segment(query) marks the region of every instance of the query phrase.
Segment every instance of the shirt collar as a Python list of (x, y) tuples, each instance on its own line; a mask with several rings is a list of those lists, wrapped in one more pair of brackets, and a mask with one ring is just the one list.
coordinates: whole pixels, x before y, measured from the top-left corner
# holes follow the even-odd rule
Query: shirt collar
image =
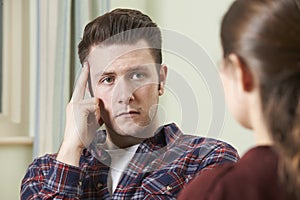
[[(159, 150), (159, 149), (170, 145), (176, 141), (176, 140), (183, 135), (182, 131), (179, 128), (175, 123), (171, 123), (169, 124), (163, 125), (158, 128), (155, 133), (154, 136), (146, 139), (139, 145), (139, 147), (137, 151), (146, 152)], [(105, 137), (106, 133), (105, 130), (100, 130), (102, 131), (96, 134), (100, 137), (96, 139), (96, 143), (101, 143), (105, 142)], [(86, 149), (83, 150), (83, 155), (86, 156), (91, 156), (90, 152)]]
[(159, 127), (155, 133), (155, 134), (153, 137), (145, 139), (140, 145), (138, 150), (145, 152), (146, 151), (155, 151), (166, 146), (168, 146), (172, 144), (174, 142), (183, 134), (180, 129), (179, 129), (175, 123), (169, 123), (171, 124), (164, 125)]

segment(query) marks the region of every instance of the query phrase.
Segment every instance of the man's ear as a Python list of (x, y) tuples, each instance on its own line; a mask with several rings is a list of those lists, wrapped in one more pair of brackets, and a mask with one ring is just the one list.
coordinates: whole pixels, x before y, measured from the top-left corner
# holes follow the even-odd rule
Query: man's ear
[(158, 93), (159, 91), (159, 96), (161, 96), (164, 92), (165, 85), (167, 76), (167, 66), (164, 64), (162, 64), (160, 68), (159, 75), (159, 88)]
[(230, 54), (228, 57), (233, 68), (233, 70), (237, 83), (242, 90), (246, 92), (251, 92), (254, 87), (254, 77), (252, 72), (249, 68), (240, 58), (240, 57), (235, 54)]

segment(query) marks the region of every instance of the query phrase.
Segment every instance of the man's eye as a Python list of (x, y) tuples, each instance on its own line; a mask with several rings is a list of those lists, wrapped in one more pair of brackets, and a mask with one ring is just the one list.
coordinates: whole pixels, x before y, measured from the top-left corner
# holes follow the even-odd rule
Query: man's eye
[(145, 75), (141, 73), (134, 73), (131, 75), (131, 79), (135, 79), (136, 80), (141, 79), (145, 77)]
[(102, 79), (101, 78), (100, 83), (105, 84), (112, 84), (114, 82), (114, 78), (112, 77), (106, 77)]

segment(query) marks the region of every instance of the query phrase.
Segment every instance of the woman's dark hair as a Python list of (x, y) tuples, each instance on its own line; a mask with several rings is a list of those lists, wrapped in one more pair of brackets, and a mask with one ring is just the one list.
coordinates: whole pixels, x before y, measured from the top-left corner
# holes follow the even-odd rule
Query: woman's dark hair
[(81, 64), (83, 63), (88, 55), (92, 46), (98, 45), (100, 44), (104, 45), (119, 44), (134, 44), (140, 40), (145, 40), (150, 47), (151, 53), (154, 59), (156, 64), (162, 64), (162, 59), (161, 46), (162, 41), (160, 29), (157, 26), (151, 19), (150, 17), (144, 14), (137, 10), (127, 9), (116, 9), (103, 15), (98, 17), (86, 25), (84, 30), (83, 37), (81, 41), (78, 46), (78, 52)]
[(221, 38), (225, 60), (232, 53), (236, 54), (240, 59), (243, 64), (257, 72), (259, 79), (262, 108), (266, 121), (266, 123), (277, 148), (280, 156), (279, 174), (283, 181), (289, 195), (294, 199), (300, 199), (300, 0), (236, 0), (225, 15), (222, 22), (221, 33)]

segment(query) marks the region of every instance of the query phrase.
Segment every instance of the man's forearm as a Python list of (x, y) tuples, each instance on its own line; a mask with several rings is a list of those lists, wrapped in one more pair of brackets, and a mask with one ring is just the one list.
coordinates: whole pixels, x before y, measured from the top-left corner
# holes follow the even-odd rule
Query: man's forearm
[(47, 200), (54, 199), (64, 199), (71, 200), (78, 199), (82, 190), (81, 185), (83, 174), (82, 176), (83, 171), (78, 167), (72, 166), (61, 162), (56, 159), (56, 155), (50, 154), (51, 155), (46, 155), (37, 159), (35, 159), (28, 169), (25, 176), (22, 181), (21, 188), (21, 200), (38, 199), (43, 199)]

